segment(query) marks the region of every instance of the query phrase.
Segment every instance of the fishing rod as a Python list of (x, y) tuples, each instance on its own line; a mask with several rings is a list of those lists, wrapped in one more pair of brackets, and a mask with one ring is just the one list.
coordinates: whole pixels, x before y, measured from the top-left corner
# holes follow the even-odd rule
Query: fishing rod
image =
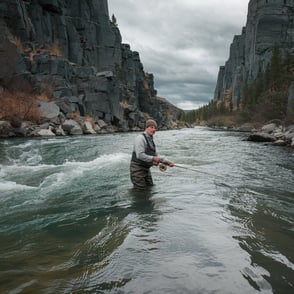
[[(205, 172), (192, 168), (191, 168), (176, 164), (174, 164), (174, 167), (176, 167), (191, 171), (208, 175), (214, 177), (224, 180), (226, 180), (226, 178), (222, 176), (217, 175)], [(163, 163), (160, 163), (159, 166), (160, 171), (164, 172), (165, 171), (167, 170), (167, 165)], [(221, 184), (228, 187), (233, 188), (232, 186), (226, 183), (220, 182), (219, 183)]]
[[(177, 164), (174, 164), (174, 167), (176, 167), (191, 171), (204, 174), (209, 175), (214, 177), (218, 177), (224, 179), (224, 177), (217, 175), (209, 173), (202, 171), (192, 168), (191, 168)], [(160, 171), (164, 172), (165, 171), (167, 170), (167, 165), (163, 163), (160, 163), (159, 166)]]

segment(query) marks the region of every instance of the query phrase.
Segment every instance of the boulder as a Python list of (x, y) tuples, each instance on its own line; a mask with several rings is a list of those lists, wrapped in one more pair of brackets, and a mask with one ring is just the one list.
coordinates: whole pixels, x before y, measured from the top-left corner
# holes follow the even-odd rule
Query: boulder
[(73, 127), (69, 132), (69, 135), (82, 135), (83, 133), (82, 128), (80, 126), (76, 127), (77, 126)]
[(101, 119), (100, 118), (97, 122), (97, 126), (98, 125), (100, 129), (106, 128), (107, 126), (107, 124)]
[(277, 127), (278, 126), (274, 123), (269, 123), (271, 124), (264, 125), (261, 130), (261, 131), (269, 134), (273, 132)]
[(286, 146), (287, 144), (288, 143), (284, 140), (280, 139), (278, 140), (277, 140), (274, 142), (273, 143), (274, 146)]
[(83, 133), (86, 134), (96, 134), (95, 130), (93, 129), (92, 125), (89, 121), (85, 121), (82, 126)]
[(40, 136), (55, 136), (55, 132), (54, 134), (50, 129), (42, 129), (40, 130), (36, 133)]
[(255, 132), (257, 133), (250, 134), (247, 140), (249, 141), (258, 142), (272, 142), (276, 141), (276, 138), (274, 136), (267, 133), (259, 132)]
[(75, 121), (71, 119), (70, 119), (63, 121), (62, 127), (65, 132), (70, 135), (82, 135), (83, 133), (81, 126)]
[(55, 129), (55, 132), (56, 136), (65, 136), (66, 134), (60, 125)]
[(38, 101), (39, 111), (40, 111), (41, 119), (45, 121), (50, 121), (50, 120), (55, 118), (58, 117), (59, 113), (60, 113), (60, 109), (54, 102), (50, 102)]
[(0, 121), (0, 136), (3, 137), (10, 137), (14, 136), (14, 130), (12, 126), (11, 126), (9, 122), (5, 121)]

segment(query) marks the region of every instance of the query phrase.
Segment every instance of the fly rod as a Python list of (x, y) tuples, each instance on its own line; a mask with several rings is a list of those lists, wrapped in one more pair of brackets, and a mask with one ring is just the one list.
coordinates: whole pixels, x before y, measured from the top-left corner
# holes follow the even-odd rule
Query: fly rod
[[(187, 170), (195, 172), (204, 174), (209, 175), (215, 177), (219, 177), (223, 179), (224, 179), (224, 177), (217, 175), (205, 172), (195, 169), (191, 168), (176, 164), (174, 164), (174, 167), (176, 167)], [(167, 165), (162, 163), (160, 163), (159, 166), (160, 171), (164, 172), (165, 171), (167, 170)]]

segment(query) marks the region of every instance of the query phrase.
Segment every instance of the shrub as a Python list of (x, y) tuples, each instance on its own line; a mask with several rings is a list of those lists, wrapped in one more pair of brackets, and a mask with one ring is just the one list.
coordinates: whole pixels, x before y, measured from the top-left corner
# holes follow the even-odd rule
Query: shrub
[(39, 109), (36, 103), (36, 96), (25, 93), (19, 92), (13, 92), (5, 91), (0, 94), (0, 119), (13, 120), (28, 120), (36, 123), (40, 121), (40, 114)]

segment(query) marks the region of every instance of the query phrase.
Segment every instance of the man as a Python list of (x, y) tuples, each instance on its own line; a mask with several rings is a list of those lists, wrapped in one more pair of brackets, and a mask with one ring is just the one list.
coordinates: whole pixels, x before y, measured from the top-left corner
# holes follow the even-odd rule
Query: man
[(153, 141), (153, 137), (157, 129), (157, 124), (155, 120), (149, 119), (146, 123), (145, 131), (141, 134), (136, 137), (134, 144), (131, 162), (130, 167), (130, 177), (135, 189), (141, 190), (145, 190), (149, 186), (153, 186), (153, 182), (151, 174), (150, 169), (153, 165), (157, 165), (161, 163), (165, 164), (171, 167), (174, 166), (174, 163), (161, 156), (158, 155), (156, 151), (156, 147)]

